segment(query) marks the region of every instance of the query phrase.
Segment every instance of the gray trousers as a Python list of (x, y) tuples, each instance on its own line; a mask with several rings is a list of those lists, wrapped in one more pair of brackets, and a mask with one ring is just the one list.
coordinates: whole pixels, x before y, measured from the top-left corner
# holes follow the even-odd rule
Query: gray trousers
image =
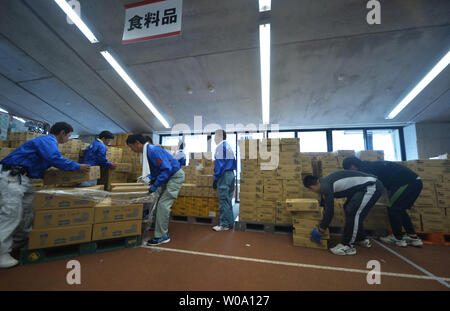
[(19, 176), (10, 176), (8, 171), (0, 172), (0, 255), (6, 254), (11, 252), (13, 246), (13, 242), (19, 243), (27, 239), (32, 227), (33, 219), (33, 206), (34, 192), (31, 180), (26, 176), (21, 176), (21, 184), (19, 184)]
[(181, 169), (171, 177), (166, 184), (161, 187), (161, 193), (158, 200), (157, 205), (155, 209), (156, 211), (155, 232), (154, 234), (155, 238), (163, 237), (168, 235), (168, 228), (171, 208), (173, 204), (177, 197), (182, 185), (185, 180), (185, 172)]

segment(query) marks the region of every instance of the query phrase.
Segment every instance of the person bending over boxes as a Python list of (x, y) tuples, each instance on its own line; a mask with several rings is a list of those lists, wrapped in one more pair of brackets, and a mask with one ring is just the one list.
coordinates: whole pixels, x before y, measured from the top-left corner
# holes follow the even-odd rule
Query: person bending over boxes
[[(385, 243), (405, 247), (408, 245), (419, 247), (424, 244), (417, 235), (414, 227), (409, 216), (406, 211), (411, 209), (414, 203), (422, 191), (423, 185), (421, 178), (410, 169), (400, 164), (388, 161), (362, 161), (355, 157), (346, 157), (343, 162), (344, 169), (353, 170), (375, 175), (382, 182), (388, 193), (389, 201), (387, 208), (389, 219), (393, 234), (379, 238)], [(406, 229), (406, 234), (402, 235), (402, 227)]]
[(324, 177), (320, 178), (310, 175), (305, 176), (303, 180), (303, 185), (321, 196), (321, 205), (324, 206), (324, 216), (318, 227), (311, 232), (311, 240), (315, 242), (319, 242), (321, 237), (330, 224), (334, 214), (334, 198), (347, 198), (344, 208), (346, 218), (343, 236), (341, 242), (329, 251), (336, 255), (356, 255), (356, 250), (354, 247), (355, 243), (363, 247), (367, 248), (371, 247), (370, 241), (366, 237), (363, 226), (363, 222), (370, 210), (375, 204), (381, 196), (384, 190), (382, 184), (375, 176), (355, 171), (341, 170)]

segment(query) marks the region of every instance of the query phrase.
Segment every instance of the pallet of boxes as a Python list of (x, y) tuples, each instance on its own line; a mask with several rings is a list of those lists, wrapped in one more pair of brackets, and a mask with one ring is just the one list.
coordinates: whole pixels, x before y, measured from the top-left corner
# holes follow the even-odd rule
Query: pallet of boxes
[(245, 230), (256, 224), (261, 224), (261, 229), (266, 232), (286, 232), (292, 225), (292, 216), (286, 207), (286, 199), (297, 198), (318, 198), (315, 194), (304, 189), (302, 179), (305, 174), (312, 174), (313, 170), (311, 156), (300, 153), (299, 139), (293, 138), (285, 139), (239, 140), (241, 158), (241, 165), (239, 221), (238, 230)]
[(34, 209), (34, 221), (27, 248), (21, 250), (21, 265), (63, 258), (67, 258), (119, 248), (133, 247), (141, 244), (142, 203), (138, 199), (147, 196), (147, 186), (144, 192), (141, 185), (121, 185), (112, 189), (110, 193), (103, 192), (103, 186), (98, 186), (77, 188), (72, 185), (84, 181), (98, 179), (100, 175), (100, 167), (92, 166), (89, 173), (83, 173), (79, 171), (71, 172), (62, 171), (51, 168), (44, 175), (43, 186), (35, 189), (40, 191), (35, 192)]
[(417, 230), (426, 233), (450, 233), (450, 160), (416, 160), (404, 162), (404, 164), (420, 176), (423, 184), (423, 188), (412, 209), (408, 211)]
[[(185, 173), (185, 182), (181, 188), (177, 199), (175, 200), (171, 210), (171, 221), (181, 221), (185, 222), (185, 220), (200, 224), (202, 223), (210, 225), (218, 223), (219, 211), (219, 203), (217, 190), (212, 187), (214, 179), (214, 166), (211, 153), (190, 153), (189, 165), (182, 168)], [(191, 221), (189, 217), (193, 218)]]

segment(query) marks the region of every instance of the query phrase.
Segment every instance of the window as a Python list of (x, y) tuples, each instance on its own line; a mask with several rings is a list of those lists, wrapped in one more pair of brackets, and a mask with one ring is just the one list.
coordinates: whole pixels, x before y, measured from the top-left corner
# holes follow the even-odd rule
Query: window
[(268, 134), (268, 138), (295, 138), (295, 132), (269, 132)]
[(162, 136), (162, 146), (178, 146), (178, 144), (181, 139), (181, 137), (179, 136)]
[(342, 150), (355, 150), (355, 152), (362, 150), (365, 150), (363, 130), (337, 130), (332, 132), (333, 146), (333, 151)]
[(384, 159), (390, 161), (401, 161), (400, 141), (398, 129), (389, 129), (385, 130), (367, 130), (368, 145), (369, 149), (376, 150), (384, 150)]
[(298, 132), (298, 136), (300, 139), (300, 152), (328, 152), (327, 145), (327, 138), (326, 131), (311, 131), (309, 132)]

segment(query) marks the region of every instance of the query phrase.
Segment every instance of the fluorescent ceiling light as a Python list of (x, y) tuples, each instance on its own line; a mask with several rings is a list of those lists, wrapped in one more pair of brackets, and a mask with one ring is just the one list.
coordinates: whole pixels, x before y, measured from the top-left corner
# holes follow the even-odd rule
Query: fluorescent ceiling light
[(54, 0), (59, 6), (73, 22), (85, 36), (91, 43), (95, 43), (99, 42), (98, 40), (92, 32), (87, 26), (81, 19), (78, 15), (66, 1), (67, 0)]
[(261, 83), (262, 105), (262, 110), (263, 124), (269, 124), (270, 120), (270, 24), (260, 25), (260, 53), (261, 75)]
[(270, 11), (271, 9), (271, 0), (259, 0), (259, 12)]
[(396, 117), (398, 113), (400, 113), (419, 93), (442, 71), (449, 65), (450, 61), (450, 50), (431, 70), (406, 96), (389, 114), (385, 119), (392, 119)]
[(15, 116), (14, 116), (13, 118), (23, 123), (27, 122), (23, 119)]
[(170, 128), (169, 124), (144, 94), (141, 90), (118, 63), (112, 55), (107, 51), (101, 51), (102, 56), (104, 57), (120, 76), (128, 85), (141, 100), (151, 111), (164, 126), (166, 128)]
[(9, 112), (5, 110), (1, 108), (0, 107), (0, 112), (7, 113)]

